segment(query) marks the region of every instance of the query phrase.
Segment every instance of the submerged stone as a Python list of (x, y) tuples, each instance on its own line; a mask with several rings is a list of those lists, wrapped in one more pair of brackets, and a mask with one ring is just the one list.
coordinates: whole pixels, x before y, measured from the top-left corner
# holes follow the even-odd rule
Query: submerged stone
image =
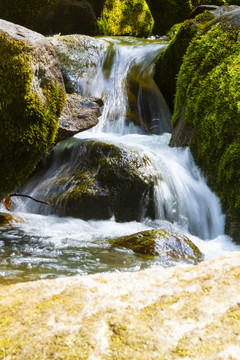
[(141, 232), (128, 236), (121, 237), (116, 239), (110, 240), (111, 244), (116, 247), (124, 247), (130, 249), (135, 252), (145, 255), (154, 256), (158, 256), (164, 262), (175, 261), (182, 261), (192, 263), (196, 263), (203, 260), (203, 256), (198, 248), (184, 235), (162, 229), (154, 230), (148, 230)]

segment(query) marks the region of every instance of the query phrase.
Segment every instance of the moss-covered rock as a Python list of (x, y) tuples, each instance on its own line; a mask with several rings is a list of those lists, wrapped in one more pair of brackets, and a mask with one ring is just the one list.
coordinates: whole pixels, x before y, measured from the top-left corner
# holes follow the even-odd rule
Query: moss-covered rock
[(175, 97), (176, 87), (177, 75), (180, 69), (182, 63), (183, 57), (191, 41), (201, 29), (205, 26), (215, 18), (214, 14), (207, 11), (203, 14), (198, 15), (195, 19), (187, 20), (183, 23), (176, 26), (175, 25), (173, 30), (175, 33), (169, 44), (162, 52), (156, 65), (155, 79), (164, 96), (167, 101), (170, 108), (173, 112), (174, 95)]
[(64, 85), (62, 80), (59, 66), (56, 57), (50, 44), (40, 35), (24, 28), (1, 20), (0, 25), (0, 114), (1, 121), (0, 134), (0, 193), (8, 193), (24, 182), (32, 171), (43, 153), (50, 147), (54, 140), (58, 127), (58, 119), (64, 103)]
[(153, 18), (150, 11), (146, 1), (144, 0), (124, 0), (120, 1), (116, 0), (106, 0), (103, 10), (102, 15), (98, 22), (99, 33), (103, 35), (128, 35), (140, 37), (146, 37), (151, 34), (154, 23)]
[[(240, 22), (240, 10), (234, 10), (219, 18), (215, 21), (210, 29), (198, 33), (189, 46), (178, 76), (176, 97), (174, 113), (172, 123), (175, 128), (184, 111), (184, 123), (195, 129), (195, 133), (190, 140), (190, 147), (195, 159), (207, 177), (210, 185), (220, 196), (224, 211), (228, 211), (231, 215), (231, 219), (240, 222), (240, 170), (239, 166), (240, 152), (239, 144), (240, 134), (240, 115), (239, 110), (240, 96), (239, 89), (240, 67), (240, 40), (239, 36)], [(172, 145), (174, 144), (174, 129)]]
[[(144, 216), (154, 217), (154, 212), (153, 191), (155, 182), (159, 180), (159, 175), (147, 156), (140, 156), (139, 152), (131, 150), (126, 147), (105, 142), (90, 140), (81, 141), (77, 139), (71, 139), (59, 143), (53, 150), (46, 162), (45, 166), (40, 172), (42, 180), (36, 189), (36, 183), (39, 179), (38, 175), (30, 180), (31, 183), (27, 186), (28, 192), (33, 183), (37, 197), (45, 198), (51, 205), (49, 208), (51, 212), (63, 216), (69, 216), (78, 217), (84, 219), (107, 219), (114, 215), (117, 221), (124, 221), (139, 220)], [(48, 212), (48, 208), (41, 208), (41, 211)], [(40, 211), (38, 207), (35, 211)]]
[(124, 247), (133, 251), (144, 255), (153, 256), (157, 256), (165, 263), (181, 261), (192, 263), (196, 263), (204, 259), (199, 249), (185, 236), (181, 234), (174, 233), (163, 229), (159, 229), (157, 230), (149, 230), (141, 232), (128, 236), (126, 236), (115, 239), (109, 241), (113, 246), (118, 247)]

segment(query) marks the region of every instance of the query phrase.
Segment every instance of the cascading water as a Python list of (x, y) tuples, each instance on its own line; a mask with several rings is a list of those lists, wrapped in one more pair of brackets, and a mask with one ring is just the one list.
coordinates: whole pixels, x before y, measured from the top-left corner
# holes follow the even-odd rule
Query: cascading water
[[(153, 80), (154, 63), (165, 45), (159, 41), (139, 40), (128, 38), (103, 38), (93, 40), (99, 55), (93, 57), (91, 66), (87, 66), (79, 76), (79, 66), (76, 60), (79, 55), (77, 45), (68, 53), (69, 59), (74, 59), (74, 64), (71, 68), (68, 74), (75, 91), (84, 96), (100, 97), (105, 101), (99, 123), (95, 128), (77, 135), (74, 141), (68, 140), (57, 145), (46, 167), (30, 179), (20, 192), (42, 199), (58, 189), (60, 194), (71, 187), (73, 179), (69, 178), (69, 167), (84, 160), (87, 164), (89, 154), (86, 146), (81, 144), (102, 143), (124, 149), (124, 154), (128, 152), (136, 157), (148, 159), (150, 166), (145, 168), (153, 173), (154, 183), (152, 198), (154, 209), (154, 216), (148, 216), (145, 211), (146, 201), (142, 201), (141, 217), (127, 222), (116, 222), (114, 208), (109, 213), (109, 219), (98, 220), (73, 218), (64, 216), (58, 217), (54, 208), (34, 203), (30, 200), (18, 200), (15, 204), (15, 212), (24, 219), (24, 223), (18, 224), (13, 228), (2, 230), (0, 240), (0, 256), (1, 262), (0, 275), (3, 281), (16, 281), (58, 276), (118, 270), (138, 270), (146, 267), (166, 265), (156, 258), (146, 259), (127, 250), (112, 248), (107, 239), (130, 234), (147, 229), (162, 228), (186, 234), (200, 249), (207, 259), (237, 248), (224, 233), (224, 219), (218, 198), (211, 192), (193, 160), (188, 148), (183, 149), (167, 147), (170, 137), (170, 113), (165, 101)], [(62, 46), (58, 37), (51, 39), (60, 53)], [(141, 176), (145, 177), (145, 169)]]

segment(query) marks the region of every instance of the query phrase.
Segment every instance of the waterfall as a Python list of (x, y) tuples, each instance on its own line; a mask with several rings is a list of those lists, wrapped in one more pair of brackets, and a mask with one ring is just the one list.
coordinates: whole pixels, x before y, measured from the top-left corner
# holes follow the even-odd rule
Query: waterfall
[[(139, 40), (131, 38), (100, 38), (85, 40), (84, 47), (90, 54), (90, 63), (79, 71), (80, 63), (86, 61), (86, 53), (80, 53), (77, 45), (68, 44), (69, 37), (55, 37), (51, 40), (60, 55), (66, 51), (62, 44), (67, 44), (68, 58), (73, 61), (70, 68), (62, 63), (63, 72), (70, 80), (74, 91), (84, 96), (92, 96), (102, 98), (104, 103), (98, 125), (92, 129), (78, 134), (74, 138), (58, 144), (42, 169), (29, 179), (20, 192), (42, 199), (55, 191), (59, 191), (58, 203), (67, 207), (60, 195), (67, 189), (71, 189), (76, 178), (69, 178), (69, 167), (81, 164), (88, 165), (88, 157), (93, 150), (92, 144), (102, 143), (113, 152), (122, 148), (124, 154), (129, 154), (135, 159), (145, 159), (146, 167), (140, 177), (145, 178), (145, 170), (152, 177), (153, 191), (143, 194), (141, 216), (126, 222), (117, 222), (113, 208), (109, 213), (109, 218), (104, 217), (100, 220), (68, 217), (64, 214), (60, 218), (52, 206), (48, 207), (34, 203), (30, 200), (17, 199), (15, 203), (15, 211), (25, 219), (25, 223), (21, 224), (11, 234), (7, 233), (2, 234), (2, 239), (12, 246), (8, 260), (18, 269), (16, 262), (25, 263), (32, 269), (36, 265), (39, 277), (85, 273), (114, 270), (138, 270), (145, 267), (162, 265), (157, 259), (143, 260), (125, 251), (122, 259), (119, 250), (111, 249), (106, 239), (131, 234), (138, 231), (155, 228), (162, 228), (185, 234), (197, 245), (207, 259), (237, 248), (224, 233), (224, 218), (218, 197), (209, 189), (188, 148), (170, 148), (168, 144), (171, 136), (171, 115), (165, 100), (153, 79), (155, 62), (166, 45), (162, 41), (152, 40)], [(83, 181), (90, 180), (93, 172), (98, 173), (101, 168), (97, 167), (84, 173)], [(145, 210), (148, 203), (154, 204), (151, 217)], [(116, 161), (104, 154), (104, 165)], [(11, 251), (20, 255), (13, 258)], [(29, 279), (25, 268), (24, 276)]]

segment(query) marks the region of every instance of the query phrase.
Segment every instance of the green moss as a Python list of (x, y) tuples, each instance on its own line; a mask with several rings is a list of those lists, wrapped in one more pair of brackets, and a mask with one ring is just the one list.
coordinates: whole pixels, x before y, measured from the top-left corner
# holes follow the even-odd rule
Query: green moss
[(53, 143), (58, 127), (58, 119), (64, 103), (64, 93), (62, 89), (53, 84), (48, 87), (45, 91), (45, 95), (47, 102), (46, 106), (40, 97), (31, 90), (32, 73), (31, 64), (31, 53), (29, 48), (22, 42), (18, 42), (5, 35), (0, 35), (0, 76), (1, 80), (0, 91), (0, 115), (1, 121), (0, 136), (1, 140), (0, 147), (0, 193), (8, 193), (25, 181), (34, 168), (41, 156)]
[(106, 0), (103, 11), (102, 16), (98, 21), (99, 33), (105, 35), (130, 35), (140, 37), (146, 37), (151, 34), (154, 23), (151, 13), (145, 0), (124, 0), (120, 1), (116, 0)]
[(0, 0), (0, 10), (1, 18), (27, 27), (31, 27), (35, 20), (38, 16), (45, 8), (58, 4), (61, 0), (30, 0), (32, 1), (26, 0), (12, 0), (11, 2), (3, 0)]
[(182, 107), (186, 105), (185, 123), (193, 126), (196, 130), (196, 134), (190, 142), (190, 148), (198, 164), (203, 170), (212, 188), (219, 193), (225, 211), (229, 208), (234, 219), (240, 220), (240, 202), (239, 191), (240, 187), (239, 176), (239, 169), (240, 149), (239, 145), (240, 131), (240, 94), (239, 90), (240, 66), (240, 46), (239, 31), (231, 28), (225, 21), (223, 26), (219, 23), (211, 27), (210, 31), (203, 31), (199, 33), (189, 46), (178, 76), (174, 113), (171, 125), (175, 126), (179, 120)]

